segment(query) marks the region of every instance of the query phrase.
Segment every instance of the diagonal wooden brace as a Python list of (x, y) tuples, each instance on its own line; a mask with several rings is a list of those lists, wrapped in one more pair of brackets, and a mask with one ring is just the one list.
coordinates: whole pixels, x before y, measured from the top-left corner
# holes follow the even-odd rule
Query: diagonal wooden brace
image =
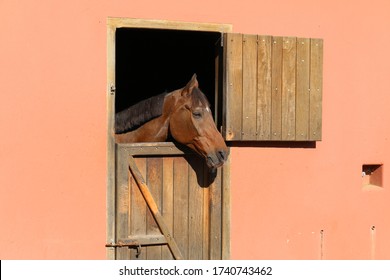
[(164, 220), (152, 195), (148, 187), (145, 182), (145, 181), (136, 164), (134, 159), (130, 154), (129, 159), (129, 168), (136, 182), (138, 187), (142, 194), (154, 218), (162, 233), (165, 237), (169, 248), (173, 255), (176, 260), (182, 260), (183, 257), (179, 249), (177, 244), (164, 221)]

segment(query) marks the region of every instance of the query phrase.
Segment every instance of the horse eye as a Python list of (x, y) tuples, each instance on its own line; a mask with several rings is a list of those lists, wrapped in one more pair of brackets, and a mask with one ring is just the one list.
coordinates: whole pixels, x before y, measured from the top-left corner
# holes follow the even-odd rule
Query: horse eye
[(194, 118), (198, 118), (197, 119), (202, 117), (202, 113), (198, 111), (194, 111), (196, 112), (192, 112)]

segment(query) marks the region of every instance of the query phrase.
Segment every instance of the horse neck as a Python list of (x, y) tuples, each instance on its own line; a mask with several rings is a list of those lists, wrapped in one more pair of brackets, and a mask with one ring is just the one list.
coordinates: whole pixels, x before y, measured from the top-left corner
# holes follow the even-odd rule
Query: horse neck
[(161, 142), (165, 141), (168, 137), (169, 118), (162, 116), (159, 117), (154, 119), (148, 122), (137, 129), (136, 130), (121, 134), (115, 134), (115, 138), (117, 143), (125, 143), (148, 142)]
[(169, 124), (171, 115), (175, 110), (180, 100), (181, 96), (181, 90), (177, 90), (167, 94), (164, 99), (163, 110), (162, 115), (144, 124), (137, 129), (136, 130), (121, 134), (116, 134), (115, 136), (117, 143), (124, 143), (147, 142), (159, 142), (164, 141), (168, 138)]

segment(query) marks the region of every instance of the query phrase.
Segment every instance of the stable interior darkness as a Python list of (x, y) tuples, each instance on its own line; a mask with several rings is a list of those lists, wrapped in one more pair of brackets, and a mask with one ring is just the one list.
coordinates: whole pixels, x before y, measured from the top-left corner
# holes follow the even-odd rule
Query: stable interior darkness
[[(216, 32), (183, 31), (172, 30), (125, 28), (118, 28), (116, 32), (116, 94), (115, 105), (116, 113), (144, 99), (165, 92), (169, 92), (184, 87), (195, 72), (201, 89), (207, 97), (211, 105), (211, 109), (215, 111), (215, 103), (221, 103), (215, 100), (216, 90), (216, 57), (220, 57), (221, 47), (221, 34)], [(215, 117), (220, 113), (213, 112)]]

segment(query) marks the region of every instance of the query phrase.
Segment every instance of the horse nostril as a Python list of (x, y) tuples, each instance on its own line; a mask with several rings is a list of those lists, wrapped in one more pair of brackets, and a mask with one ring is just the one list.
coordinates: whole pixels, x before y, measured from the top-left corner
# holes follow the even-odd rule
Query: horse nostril
[(223, 161), (225, 161), (227, 158), (227, 153), (225, 151), (221, 150), (222, 151), (218, 151), (218, 157)]

